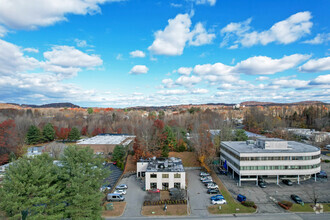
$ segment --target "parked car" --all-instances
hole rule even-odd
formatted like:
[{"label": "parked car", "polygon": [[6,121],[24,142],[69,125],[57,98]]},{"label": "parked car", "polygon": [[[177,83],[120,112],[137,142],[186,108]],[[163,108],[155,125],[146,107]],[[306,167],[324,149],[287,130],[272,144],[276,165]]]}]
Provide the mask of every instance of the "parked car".
[{"label": "parked car", "polygon": [[210,174],[205,172],[201,172],[200,174],[201,178],[203,176],[210,176]]},{"label": "parked car", "polygon": [[203,176],[205,177],[201,177],[200,180],[202,181],[208,179],[212,179],[212,177],[210,176]]},{"label": "parked car", "polygon": [[207,189],[218,189],[219,188],[217,184],[209,184],[211,185],[207,185]]},{"label": "parked car", "polygon": [[290,196],[292,200],[299,204],[303,204],[303,203],[302,199],[298,196],[294,194],[293,194]]},{"label": "parked car", "polygon": [[317,176],[315,177],[320,178],[327,178],[327,173],[325,171],[321,171],[315,175]]},{"label": "parked car", "polygon": [[169,195],[171,196],[175,194],[175,193],[179,193],[180,191],[180,189],[176,188],[170,188],[169,191]]},{"label": "parked car", "polygon": [[208,189],[207,192],[209,194],[217,194],[221,192],[217,189]]},{"label": "parked car", "polygon": [[291,180],[287,179],[283,179],[282,182],[287,185],[290,186],[294,185],[293,184]]},{"label": "parked car", "polygon": [[262,181],[259,181],[258,184],[258,186],[262,188],[266,188],[266,183]]},{"label": "parked car", "polygon": [[211,200],[211,202],[213,205],[218,204],[226,204],[227,203],[225,199],[217,199],[215,200]]},{"label": "parked car", "polygon": [[108,194],[107,197],[107,201],[124,201],[125,199],[122,195],[118,194],[116,194],[110,193],[112,194]]},{"label": "parked car", "polygon": [[107,190],[111,190],[111,185],[109,184],[107,185],[103,185],[100,189],[101,192],[105,192]]},{"label": "parked car", "polygon": [[209,183],[213,183],[213,181],[214,180],[211,179],[203,181],[203,183],[206,187]]},{"label": "parked car", "polygon": [[160,190],[158,189],[152,189],[147,192],[151,193],[160,193]]},{"label": "parked car", "polygon": [[225,169],[220,167],[218,167],[218,174],[223,175],[227,175],[228,173],[229,172]]},{"label": "parked car", "polygon": [[224,199],[223,195],[219,195],[221,194],[213,196],[209,199],[211,200],[222,199]]},{"label": "parked car", "polygon": [[126,189],[129,187],[125,184],[121,184],[117,186],[116,189]]},{"label": "parked car", "polygon": [[238,193],[237,200],[240,202],[246,201],[246,196],[239,194]]},{"label": "parked car", "polygon": [[122,189],[117,189],[119,190],[115,190],[113,193],[115,194],[126,195],[126,190]]}]

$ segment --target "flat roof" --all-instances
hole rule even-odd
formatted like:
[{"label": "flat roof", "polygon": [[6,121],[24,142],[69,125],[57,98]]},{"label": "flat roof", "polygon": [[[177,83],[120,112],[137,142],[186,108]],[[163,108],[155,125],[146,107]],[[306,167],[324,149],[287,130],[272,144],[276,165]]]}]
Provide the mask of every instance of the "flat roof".
[{"label": "flat roof", "polygon": [[225,144],[226,146],[239,153],[298,153],[315,152],[320,151],[320,149],[314,146],[298,142],[292,141],[287,141],[288,144],[288,148],[284,149],[264,149],[259,147],[254,144],[248,144],[244,141],[224,141],[226,142],[221,142],[221,144]]},{"label": "flat roof", "polygon": [[147,160],[144,160],[142,159],[137,162],[148,162],[148,164],[146,172],[184,172],[184,168],[182,164],[182,160],[179,158],[172,157],[168,158],[151,158]]},{"label": "flat roof", "polygon": [[123,145],[125,146],[131,143],[136,136],[132,135],[122,134],[100,134],[102,135],[93,136],[95,137],[79,140],[77,144],[80,145]]}]

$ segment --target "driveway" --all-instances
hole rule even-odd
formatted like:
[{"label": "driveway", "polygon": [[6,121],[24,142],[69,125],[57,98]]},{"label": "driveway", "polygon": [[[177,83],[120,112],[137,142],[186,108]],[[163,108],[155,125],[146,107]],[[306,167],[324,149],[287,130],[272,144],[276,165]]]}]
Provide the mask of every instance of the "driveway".
[{"label": "driveway", "polygon": [[142,206],[146,192],[142,190],[141,185],[141,183],[136,180],[136,176],[134,175],[127,178],[123,178],[119,183],[120,184],[127,184],[128,187],[126,196],[124,195],[126,203],[126,207],[124,212],[123,217],[133,217],[142,216],[141,213]]},{"label": "driveway", "polygon": [[207,194],[207,190],[200,180],[199,173],[201,172],[198,170],[189,170],[188,172],[187,170],[188,184],[188,194],[191,211],[191,216],[207,217],[209,214],[206,207],[210,205],[210,199],[211,195]]}]

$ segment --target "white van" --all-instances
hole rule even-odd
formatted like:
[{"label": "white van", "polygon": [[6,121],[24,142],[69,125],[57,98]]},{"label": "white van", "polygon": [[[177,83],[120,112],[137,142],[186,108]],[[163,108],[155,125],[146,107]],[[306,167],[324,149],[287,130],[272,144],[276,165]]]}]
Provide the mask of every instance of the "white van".
[{"label": "white van", "polygon": [[326,145],[325,149],[328,150],[330,150],[330,145]]},{"label": "white van", "polygon": [[111,193],[107,195],[107,201],[124,201],[125,199],[122,195],[118,194],[115,194]]}]

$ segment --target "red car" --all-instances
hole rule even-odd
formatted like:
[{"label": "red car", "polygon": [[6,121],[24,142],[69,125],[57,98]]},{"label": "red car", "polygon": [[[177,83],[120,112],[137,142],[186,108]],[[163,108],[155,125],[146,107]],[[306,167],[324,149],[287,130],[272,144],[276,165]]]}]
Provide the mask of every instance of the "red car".
[{"label": "red car", "polygon": [[150,193],[160,193],[160,190],[158,189],[153,189],[148,191]]}]

